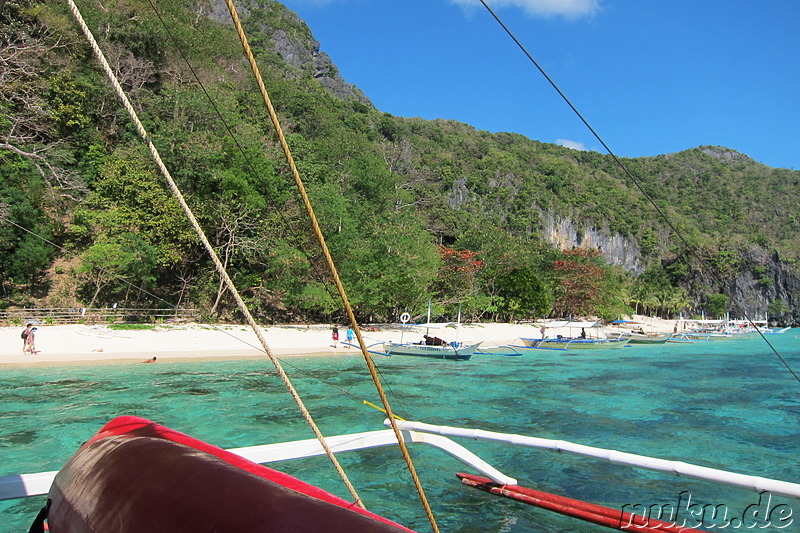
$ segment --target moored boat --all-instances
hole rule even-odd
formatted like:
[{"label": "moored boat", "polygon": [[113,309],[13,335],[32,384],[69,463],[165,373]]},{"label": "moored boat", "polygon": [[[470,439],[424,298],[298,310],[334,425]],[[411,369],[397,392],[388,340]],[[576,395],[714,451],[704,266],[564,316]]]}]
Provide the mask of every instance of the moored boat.
[{"label": "moored boat", "polygon": [[[576,321],[568,320],[552,322],[542,327],[543,338],[520,338],[525,348],[541,349],[570,350],[604,349],[617,348],[627,345],[626,337],[610,338],[602,332],[599,321]],[[547,329],[562,331],[567,335],[557,334],[553,337],[546,337]],[[580,329],[580,334],[574,334]]]},{"label": "moored boat", "polygon": [[631,332],[631,333],[625,335],[629,344],[663,344],[669,341],[671,334],[665,333],[660,333]]},{"label": "moored boat", "polygon": [[[466,345],[459,342],[447,343],[436,337],[428,337],[420,343],[400,343],[388,342],[384,343],[385,354],[390,356],[394,355],[417,356],[445,359],[467,360],[471,358],[479,347],[480,343]],[[430,342],[426,339],[432,339]]]},{"label": "moored boat", "polygon": [[589,339],[565,337],[559,336],[555,338],[537,339],[521,339],[526,347],[540,349],[571,350],[583,350],[620,348],[627,345],[627,339],[623,338],[617,339],[611,339],[607,338],[599,339]]}]

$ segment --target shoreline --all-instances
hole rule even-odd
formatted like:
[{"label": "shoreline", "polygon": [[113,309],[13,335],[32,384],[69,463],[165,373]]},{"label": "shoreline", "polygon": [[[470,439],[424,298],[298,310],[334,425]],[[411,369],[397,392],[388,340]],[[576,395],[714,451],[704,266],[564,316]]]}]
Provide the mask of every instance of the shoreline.
[{"label": "shoreline", "polygon": [[[36,354],[23,354],[20,334],[24,326],[0,326],[0,366],[56,366],[82,364],[128,364],[145,360],[156,356],[159,362],[234,359],[266,357],[260,342],[254,332],[247,326],[223,324],[218,325],[190,323],[179,325],[155,325],[147,329],[112,329],[104,325],[36,325]],[[278,325],[261,328],[272,353],[277,357],[314,356],[340,356],[357,355],[361,353],[357,348],[344,346],[346,326],[339,326],[339,347],[333,347],[332,334],[333,324]],[[485,347],[509,345],[524,337],[539,338],[541,322],[524,324],[500,323],[479,323],[455,325],[438,325],[431,333],[448,341],[482,342]],[[362,336],[368,346],[379,345],[384,342],[418,342],[426,331],[424,326],[403,326],[396,323],[362,330]],[[671,332],[675,322],[642,317],[637,323],[643,325],[647,331]],[[548,327],[548,336],[570,333]],[[617,327],[607,326],[602,329],[607,332],[620,331]]]}]

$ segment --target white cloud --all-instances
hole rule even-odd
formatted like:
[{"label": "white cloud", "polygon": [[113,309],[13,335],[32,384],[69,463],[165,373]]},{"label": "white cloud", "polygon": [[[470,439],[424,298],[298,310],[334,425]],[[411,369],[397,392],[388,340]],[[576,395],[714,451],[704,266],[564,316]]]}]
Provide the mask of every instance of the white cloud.
[{"label": "white cloud", "polygon": [[565,139],[557,139],[555,144],[572,149],[583,151],[587,150],[583,143],[578,142]]},{"label": "white cloud", "polygon": [[[600,10],[600,0],[487,0],[487,4],[493,9],[511,6],[520,8],[529,15],[536,17],[545,17],[560,16],[573,19],[592,15]],[[449,0],[453,3],[466,7],[482,6],[479,0]]]}]

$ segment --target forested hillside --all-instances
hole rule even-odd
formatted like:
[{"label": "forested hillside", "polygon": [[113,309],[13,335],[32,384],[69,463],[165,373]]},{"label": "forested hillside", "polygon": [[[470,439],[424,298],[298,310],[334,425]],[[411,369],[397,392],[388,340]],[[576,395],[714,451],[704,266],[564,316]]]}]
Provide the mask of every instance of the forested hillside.
[{"label": "forested hillside", "polygon": [[[359,320],[393,320],[405,310],[421,315],[431,299],[439,316],[454,318],[459,308],[470,319],[512,320],[540,316],[596,315],[608,318],[634,311],[665,315],[741,313],[739,308],[786,323],[800,320],[798,171],[769,168],[727,148],[707,146],[656,157],[623,160],[638,184],[629,181],[609,156],[534,141],[513,133],[492,134],[455,121],[395,117],[375,109],[365,94],[344,82],[305,24],[279,3],[269,0],[249,0],[237,3],[265,81]],[[233,303],[105,78],[64,2],[6,1],[0,14],[0,294],[3,307],[28,306],[69,307],[190,305],[201,310],[204,319],[237,319]],[[222,1],[158,1],[126,0],[76,1],[194,212],[258,319],[267,322],[338,320],[342,312],[257,88]]]}]

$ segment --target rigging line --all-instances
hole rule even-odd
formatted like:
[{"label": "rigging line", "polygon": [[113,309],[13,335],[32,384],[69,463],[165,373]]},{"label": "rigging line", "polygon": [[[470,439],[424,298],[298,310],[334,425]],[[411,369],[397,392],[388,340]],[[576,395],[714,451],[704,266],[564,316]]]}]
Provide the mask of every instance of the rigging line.
[{"label": "rigging line", "polygon": [[[173,303],[149,291],[143,287],[135,284],[122,276],[113,273],[114,278],[133,289],[141,292],[157,301],[161,302],[171,308],[176,310],[180,308]],[[0,220],[5,222],[39,239],[63,252],[67,252],[66,248],[55,243],[43,236],[1,215]],[[214,324],[208,324],[213,329],[227,335],[241,343],[254,348],[258,349],[260,348],[236,336],[230,332],[221,328]],[[95,269],[100,269],[99,266],[84,258],[78,257],[81,262]],[[191,313],[192,318],[199,319],[203,317]]]},{"label": "rigging line", "polygon": [[[252,177],[256,178],[258,174],[250,158],[245,151],[238,138],[233,132],[231,127],[222,114],[215,101],[206,88],[183,50],[183,48],[176,38],[152,0],[148,0],[152,9],[181,58],[187,66],[196,82],[204,94],[220,121],[242,156]],[[267,193],[266,197],[274,210],[283,222],[287,230],[299,243],[303,241],[284,215],[283,211],[279,209],[271,195]],[[321,284],[334,302],[337,297],[326,282]],[[315,262],[302,245],[299,250],[306,258],[311,266]]]},{"label": "rigging line", "polygon": [[758,332],[763,341],[767,344],[773,353],[777,357],[798,383],[800,383],[800,377],[791,367],[774,346],[754,323],[737,300],[730,295],[717,271],[708,265],[699,255],[679,230],[673,224],[669,218],[644,189],[643,187],[568,98],[507,26],[484,0],[480,0],[480,2],[554,89],[609,154],[628,179],[633,183],[682,243],[687,251],[700,265],[704,265],[706,269],[720,286],[722,291],[733,303],[737,309]]},{"label": "rigging line", "polygon": [[298,191],[302,198],[321,249],[336,285],[366,362],[378,393],[385,409],[403,457],[406,463],[421,502],[434,532],[439,533],[439,529],[409,453],[382,386],[375,366],[366,348],[366,344],[334,262],[331,256],[315,214],[307,195],[303,182],[283,133],[277,114],[272,104],[235,7],[232,0],[225,0],[227,6],[258,86],[276,132],[279,138]]},{"label": "rigging line", "polygon": [[[354,399],[363,400],[334,384],[310,375],[307,370],[290,363],[285,359],[278,358],[284,366],[289,366],[304,376],[318,381],[333,388],[338,390],[341,394],[349,396]],[[122,276],[114,274],[113,277],[124,284],[149,296],[155,300],[161,302],[171,308],[177,310],[179,307],[171,302],[149,291],[143,287],[135,284]],[[63,252],[67,251],[64,247],[55,243],[43,236],[29,229],[22,226],[0,214],[0,222],[4,222],[17,228],[37,238]],[[208,324],[208,326],[218,332],[225,334],[239,343],[261,351],[264,353],[261,347],[237,336],[233,333],[215,324]],[[379,373],[381,373],[381,378],[386,384],[396,401],[401,402],[392,389],[390,384],[379,368]],[[79,257],[79,260],[85,264],[95,269],[101,268],[87,259]],[[406,418],[410,418],[401,404],[401,410]],[[201,316],[189,313],[192,318],[198,319],[202,318]]]},{"label": "rigging line", "polygon": [[[165,304],[174,309],[178,309],[178,306],[160,297],[141,286],[136,285],[132,282],[121,276],[114,274],[113,277],[132,288],[141,292],[152,298]],[[5,222],[37,238],[63,252],[68,252],[65,248],[55,243],[43,236],[1,215],[0,220]],[[80,261],[95,269],[100,270],[99,266],[84,258],[79,258]]]},{"label": "rigging line", "polygon": [[[223,126],[241,154],[250,172],[251,176],[255,178],[258,174],[252,162],[221,112],[215,101],[208,91],[185,54],[182,47],[162,16],[159,10],[152,0],[147,0],[178,53],[191,72],[193,77],[214,110]],[[297,238],[297,242],[302,242],[297,233],[274,202],[270,194],[267,197],[289,232]],[[383,373],[378,369],[381,379],[386,385],[395,401],[399,404],[401,402]],[[322,285],[333,301],[337,300],[336,296],[328,283],[324,281]],[[312,266],[315,262],[304,247],[298,248]],[[401,409],[406,416],[409,416],[401,405]]]},{"label": "rigging line", "polygon": [[210,256],[214,262],[217,269],[246,319],[261,343],[267,355],[279,374],[281,379],[334,466],[353,497],[356,504],[364,508],[363,503],[350,482],[295,388],[279,362],[270,349],[262,330],[257,324],[196,219],[192,211],[162,160],[156,148],[138,117],[136,112],[104,56],[73,0],[67,0],[68,5],[103,69],[113,86],[115,91],[135,125],[139,134],[147,145],[156,163]]}]

